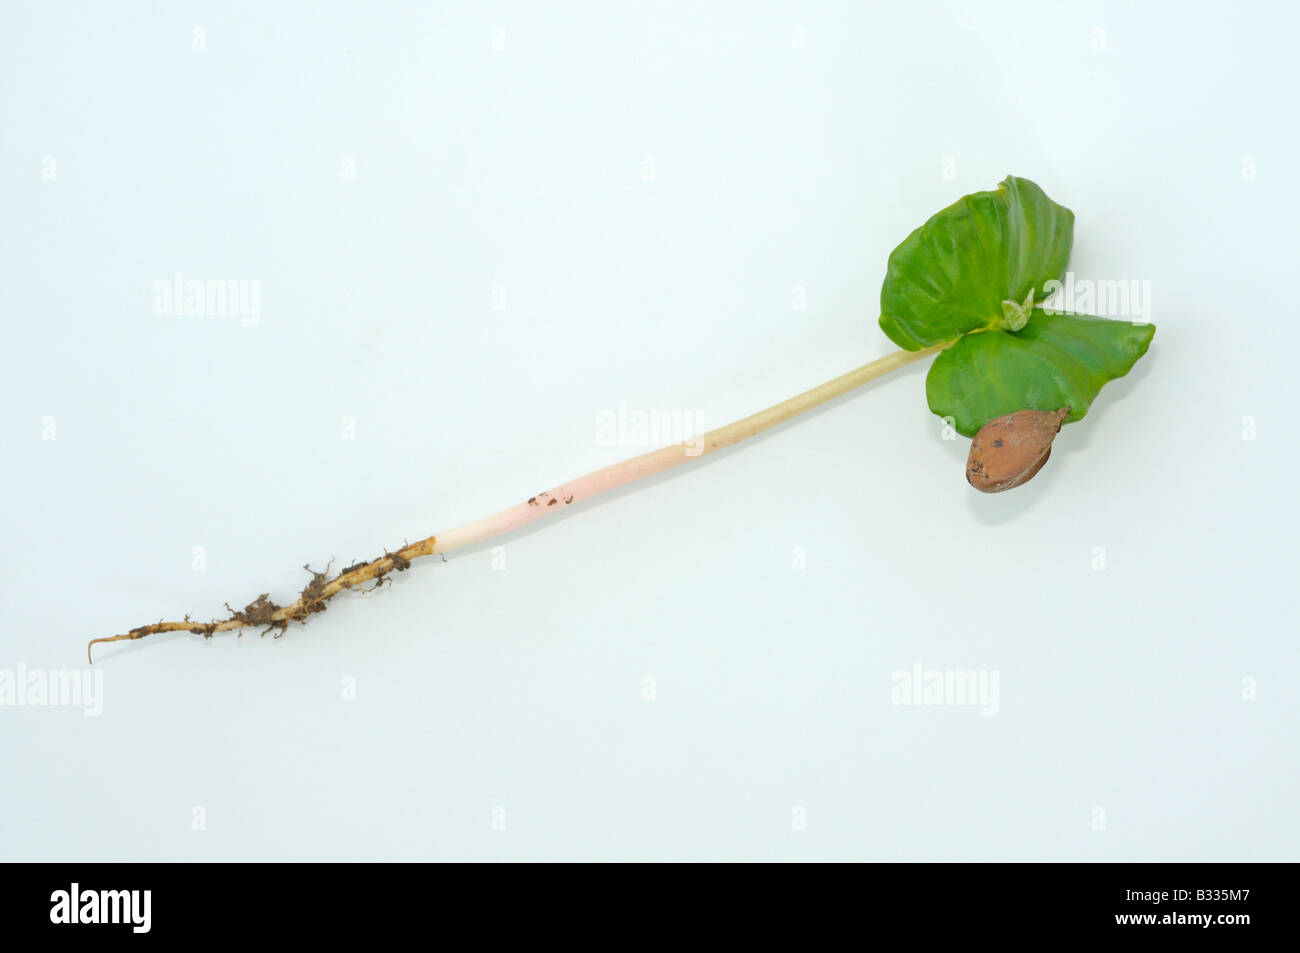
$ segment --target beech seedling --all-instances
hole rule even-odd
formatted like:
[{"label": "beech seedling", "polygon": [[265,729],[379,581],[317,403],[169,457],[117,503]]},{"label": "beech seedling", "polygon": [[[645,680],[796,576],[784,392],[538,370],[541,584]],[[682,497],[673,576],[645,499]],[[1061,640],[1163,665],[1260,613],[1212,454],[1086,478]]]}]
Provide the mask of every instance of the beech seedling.
[{"label": "beech seedling", "polygon": [[967,482],[987,493],[1019,487],[1040,471],[1062,426],[1082,419],[1104,384],[1127,373],[1148,348],[1155,326],[1044,310],[1042,306],[1066,270],[1072,245],[1074,215],[1025,178],[1007,177],[995,190],[968,194],[918,227],[890,254],[881,295],[879,327],[901,349],[760,412],[680,444],[654,450],[536,494],[496,514],[347,567],[333,575],[306,568],[311,578],[290,604],[278,605],[265,593],[221,619],[162,621],[89,641],[88,657],[94,644],[136,639],[178,630],[206,636],[253,626],[280,636],[292,622],[304,623],[341,591],[379,586],[389,574],[408,570],[415,559],[458,549],[514,530],[590,498],[714,453],[821,405],[887,373],[937,353],[925,380],[929,408],[957,432],[973,439],[967,463]]}]

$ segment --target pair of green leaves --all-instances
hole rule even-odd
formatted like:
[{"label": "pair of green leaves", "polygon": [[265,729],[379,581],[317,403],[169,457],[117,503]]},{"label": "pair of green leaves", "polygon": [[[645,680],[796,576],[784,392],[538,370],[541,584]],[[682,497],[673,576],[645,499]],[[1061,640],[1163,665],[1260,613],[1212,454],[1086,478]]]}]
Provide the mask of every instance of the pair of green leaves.
[{"label": "pair of green leaves", "polygon": [[1036,306],[1065,272],[1072,244],[1074,213],[1050,200],[1038,186],[1025,178],[1007,177],[995,191],[972,193],[940,212],[906,238],[891,254],[881,296],[881,328],[894,342],[908,351],[954,342],[938,355],[927,376],[927,395],[931,411],[951,421],[958,432],[971,437],[989,420],[1024,409],[1049,411],[1069,407],[1068,423],[1082,418],[1104,383],[1124,375],[1147,350],[1155,325],[1047,312]]}]

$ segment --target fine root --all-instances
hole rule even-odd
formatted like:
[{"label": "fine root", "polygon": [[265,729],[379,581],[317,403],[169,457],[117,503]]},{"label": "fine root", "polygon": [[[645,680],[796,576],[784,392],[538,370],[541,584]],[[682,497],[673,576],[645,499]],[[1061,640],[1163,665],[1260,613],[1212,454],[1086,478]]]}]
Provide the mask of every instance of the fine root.
[{"label": "fine root", "polygon": [[[292,622],[305,623],[312,615],[326,611],[327,602],[340,592],[350,589],[369,592],[389,582],[388,573],[409,570],[413,559],[432,554],[436,543],[434,536],[413,544],[407,544],[395,552],[388,551],[374,560],[354,563],[333,577],[329,576],[332,559],[323,572],[317,572],[308,565],[302,567],[312,576],[293,603],[280,605],[271,600],[268,593],[263,593],[239,610],[226,603],[228,617],[204,623],[193,622],[187,613],[180,622],[163,621],[135,628],[123,634],[92,639],[87,646],[87,660],[93,664],[92,650],[95,644],[139,639],[154,634],[181,631],[210,638],[216,633],[237,630],[241,635],[244,627],[261,627],[263,636],[271,631],[278,640]],[[373,583],[368,589],[364,583]]]}]

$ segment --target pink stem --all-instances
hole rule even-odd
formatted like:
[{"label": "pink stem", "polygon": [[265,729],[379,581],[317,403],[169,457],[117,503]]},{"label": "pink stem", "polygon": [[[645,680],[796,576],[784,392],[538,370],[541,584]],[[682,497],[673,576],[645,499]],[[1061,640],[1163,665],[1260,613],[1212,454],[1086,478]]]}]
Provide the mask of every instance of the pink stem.
[{"label": "pink stem", "polygon": [[563,510],[569,505],[668,470],[735,444],[829,401],[887,373],[942,349],[940,345],[915,351],[899,351],[876,360],[774,406],[680,444],[662,448],[592,472],[546,491],[501,512],[432,537],[434,544],[428,552],[442,553],[474,544],[517,529],[545,516]]}]

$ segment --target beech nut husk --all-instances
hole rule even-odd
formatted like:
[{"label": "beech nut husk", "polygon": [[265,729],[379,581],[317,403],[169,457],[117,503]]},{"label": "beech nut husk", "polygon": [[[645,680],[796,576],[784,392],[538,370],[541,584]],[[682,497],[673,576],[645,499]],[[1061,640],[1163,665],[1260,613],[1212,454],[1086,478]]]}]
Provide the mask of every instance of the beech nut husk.
[{"label": "beech nut husk", "polygon": [[980,429],[972,440],[966,470],[968,482],[979,491],[989,493],[1001,492],[1021,485],[1037,474],[1049,457],[1053,441],[1070,409],[1066,407],[1056,411],[1023,410],[991,420]]}]

